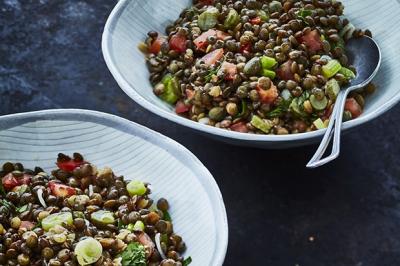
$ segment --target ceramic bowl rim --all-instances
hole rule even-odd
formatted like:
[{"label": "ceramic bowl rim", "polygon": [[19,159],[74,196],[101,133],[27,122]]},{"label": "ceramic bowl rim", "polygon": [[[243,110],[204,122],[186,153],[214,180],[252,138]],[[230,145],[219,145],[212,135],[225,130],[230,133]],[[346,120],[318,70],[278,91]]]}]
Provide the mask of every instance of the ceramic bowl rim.
[{"label": "ceramic bowl rim", "polygon": [[[326,129],[310,132],[286,135],[261,135],[235,132],[204,125],[165,110],[156,105],[151,103],[136,92],[135,86],[131,86],[118,69],[118,64],[112,56],[112,33],[120,16],[126,7],[130,4],[140,0],[120,0],[116,5],[110,14],[105,25],[102,37],[102,50],[105,61],[111,73],[123,91],[132,99],[144,108],[155,114],[181,125],[193,129],[219,137],[242,141],[269,142],[300,142],[306,140],[322,137]],[[384,104],[373,110],[369,113],[365,114],[358,118],[344,123],[343,129],[347,130],[371,121],[389,110],[397,104],[400,100],[400,92]]]},{"label": "ceramic bowl rim", "polygon": [[77,121],[90,122],[104,125],[119,130],[126,132],[132,136],[136,131],[140,137],[147,141],[151,139],[153,144],[163,149],[181,162],[184,157],[186,166],[193,171],[212,202],[214,221],[217,233],[217,239],[216,248],[214,251],[212,265],[222,266],[226,255],[228,243],[228,223],[226,210],[222,195],[216,181],[209,171],[195,155],[182,145],[166,136],[141,125],[123,118],[110,114],[96,111],[79,109],[53,109],[46,110],[6,115],[0,117],[0,131],[26,123],[42,120],[56,120]]}]

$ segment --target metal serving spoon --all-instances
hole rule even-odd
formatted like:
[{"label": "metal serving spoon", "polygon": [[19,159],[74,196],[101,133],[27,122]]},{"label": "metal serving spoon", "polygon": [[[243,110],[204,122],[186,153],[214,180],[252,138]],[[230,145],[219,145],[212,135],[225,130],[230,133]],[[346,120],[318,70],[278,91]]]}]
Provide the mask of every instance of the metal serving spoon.
[{"label": "metal serving spoon", "polygon": [[[355,79],[353,79],[347,87],[342,89],[338,95],[329,125],[318,149],[313,157],[306,166],[309,168],[317,168],[337,158],[340,153],[340,144],[342,124],[345,103],[347,97],[350,92],[364,87],[370,83],[377,73],[381,64],[381,52],[377,43],[370,37],[365,36],[357,39],[351,39],[346,46],[346,50],[349,60],[357,70],[357,75]],[[322,159],[330,143],[333,136],[334,137],[331,155]]]}]

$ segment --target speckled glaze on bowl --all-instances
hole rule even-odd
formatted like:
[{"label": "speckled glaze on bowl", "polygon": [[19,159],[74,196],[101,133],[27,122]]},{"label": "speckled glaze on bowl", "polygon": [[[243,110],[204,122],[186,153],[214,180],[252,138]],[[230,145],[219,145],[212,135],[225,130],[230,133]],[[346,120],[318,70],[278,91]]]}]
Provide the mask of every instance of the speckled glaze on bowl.
[{"label": "speckled glaze on bowl", "polygon": [[[109,69],[120,86],[128,96],[148,110],[169,120],[190,128],[217,139],[233,144],[263,148],[285,148],[313,143],[319,140],[325,131],[323,130],[307,133],[283,136],[242,134],[200,124],[176,115],[172,107],[164,103],[153,94],[151,85],[148,80],[149,74],[144,62],[144,57],[137,48],[138,43],[144,39],[148,31],[153,30],[164,32],[165,27],[176,19],[183,8],[190,5],[191,0],[120,0],[109,17],[104,30],[102,44],[103,54]],[[377,117],[395,105],[400,99],[400,85],[396,81],[400,80],[400,55],[398,45],[400,41],[400,0],[387,0],[383,1],[367,0],[344,0],[346,16],[358,27],[371,29],[375,39],[381,47],[383,54],[382,66],[374,82],[378,85],[379,91],[368,99],[364,114],[360,118],[345,123],[344,129],[350,129],[365,123]]]},{"label": "speckled glaze on bowl", "polygon": [[193,260],[191,266],[222,266],[227,249],[228,237],[228,229],[226,212],[222,197],[217,185],[211,174],[193,154],[181,145],[162,135],[137,124],[115,116],[98,112],[82,110],[48,110],[0,117],[0,165],[7,161],[21,162],[30,169],[39,164],[47,171],[55,168],[55,161],[59,152],[70,154],[77,152],[83,153],[86,159],[101,167],[109,166],[118,174],[124,175],[128,179],[138,179],[152,183],[152,197],[156,200],[161,197],[167,198],[170,202],[175,231],[183,237],[187,244],[186,256],[191,256]]}]

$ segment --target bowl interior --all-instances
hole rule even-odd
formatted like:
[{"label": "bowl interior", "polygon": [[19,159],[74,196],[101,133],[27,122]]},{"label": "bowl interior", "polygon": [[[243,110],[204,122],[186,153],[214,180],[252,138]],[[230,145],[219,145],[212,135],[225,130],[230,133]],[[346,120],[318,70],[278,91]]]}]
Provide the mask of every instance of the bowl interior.
[{"label": "bowl interior", "polygon": [[[164,111],[170,112],[172,116],[176,116],[172,107],[164,103],[153,94],[151,85],[148,80],[149,74],[144,62],[144,57],[137,48],[138,43],[144,40],[148,31],[153,30],[163,33],[166,26],[174,21],[179,15],[183,8],[190,5],[191,0],[153,0],[141,1],[135,0],[129,1],[121,0],[112,14],[105,30],[107,40],[103,40],[103,48],[108,65],[119,83],[128,95],[152,111],[165,116]],[[400,78],[400,55],[397,50],[396,44],[400,42],[400,18],[400,3],[396,0],[386,0],[383,5],[381,1],[368,0],[349,0],[343,1],[345,5],[345,15],[358,27],[371,29],[383,52],[383,58],[382,67],[374,81],[378,86],[378,92],[368,99],[365,112],[359,121],[349,121],[347,125],[354,125],[368,120],[384,112],[398,101],[400,88],[395,81]],[[178,119],[174,121],[187,124],[196,122],[183,122],[184,118]]]},{"label": "bowl interior", "polygon": [[226,214],[220,193],[212,177],[202,164],[188,151],[176,143],[161,135],[122,119],[102,114],[97,117],[79,112],[69,115],[57,113],[53,114],[47,112],[33,115],[14,116],[0,119],[0,165],[6,161],[21,162],[30,169],[37,165],[45,168],[48,172],[55,167],[55,160],[59,152],[70,154],[76,151],[82,153],[86,159],[92,162],[99,167],[110,166],[116,174],[124,175],[128,179],[137,179],[152,183],[153,199],[164,197],[169,200],[171,207],[170,211],[174,224],[175,231],[183,237],[187,244],[188,249],[185,254],[193,257],[193,265],[221,265],[225,254],[227,238]]}]

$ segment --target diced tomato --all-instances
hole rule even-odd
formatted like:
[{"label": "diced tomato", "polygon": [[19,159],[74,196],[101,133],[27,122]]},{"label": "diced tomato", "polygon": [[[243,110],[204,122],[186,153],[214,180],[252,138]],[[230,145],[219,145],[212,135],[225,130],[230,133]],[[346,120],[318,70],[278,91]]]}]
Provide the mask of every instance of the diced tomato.
[{"label": "diced tomato", "polygon": [[322,42],[321,37],[317,30],[312,30],[314,31],[311,31],[305,35],[302,36],[297,40],[301,43],[305,44],[311,51],[316,52],[323,49],[323,45]]},{"label": "diced tomato", "polygon": [[188,100],[192,100],[194,98],[195,94],[194,90],[186,89],[185,92],[186,92],[186,96]]},{"label": "diced tomato", "polygon": [[255,25],[259,25],[262,21],[260,17],[256,17],[250,20],[251,25],[252,24]]},{"label": "diced tomato", "polygon": [[228,80],[234,80],[236,77],[237,73],[237,69],[236,65],[231,63],[225,62],[224,62],[221,67],[221,69],[224,73],[225,75],[225,79]]},{"label": "diced tomato", "polygon": [[154,40],[149,48],[149,52],[154,54],[158,54],[160,52],[162,44],[167,42],[167,41],[166,37],[162,36],[158,36],[156,40]]},{"label": "diced tomato", "polygon": [[196,46],[198,50],[205,52],[208,45],[208,40],[207,42],[208,37],[213,36],[214,36],[219,40],[225,40],[229,35],[223,31],[210,29],[210,30],[207,31],[203,33],[192,42],[196,45]]},{"label": "diced tomato", "polygon": [[272,104],[278,98],[279,94],[277,87],[273,84],[272,84],[270,89],[266,90],[263,89],[259,87],[256,88],[260,98],[260,102],[267,104]]},{"label": "diced tomato", "polygon": [[224,40],[228,37],[230,36],[230,35],[222,31],[218,30],[216,30],[216,36],[218,40]]},{"label": "diced tomato", "polygon": [[18,178],[19,185],[29,185],[31,181],[32,176],[27,174],[25,174],[20,178]]},{"label": "diced tomato", "polygon": [[17,179],[10,173],[8,174],[2,178],[2,182],[3,186],[6,190],[11,190],[15,187],[19,185],[19,183]]},{"label": "diced tomato", "polygon": [[352,115],[352,117],[353,119],[359,117],[362,113],[362,108],[354,98],[350,98],[346,100],[345,106],[345,110],[350,112]]},{"label": "diced tomato", "polygon": [[170,48],[170,49],[175,51],[179,53],[182,53],[186,51],[186,41],[187,41],[186,37],[180,34],[176,34],[172,36],[169,42]]},{"label": "diced tomato", "polygon": [[178,101],[176,104],[175,109],[176,113],[179,114],[188,112],[190,108],[190,105],[184,105],[186,104],[182,101]]},{"label": "diced tomato", "polygon": [[250,43],[249,43],[242,45],[240,48],[240,52],[243,53],[250,53],[252,50],[252,44]]},{"label": "diced tomato", "polygon": [[151,255],[154,251],[155,247],[155,245],[151,238],[146,233],[142,232],[137,236],[138,242],[144,246],[147,252],[147,253]]},{"label": "diced tomato", "polygon": [[51,180],[48,184],[51,191],[54,196],[60,197],[64,197],[71,196],[76,194],[76,190],[72,187],[54,182],[52,181]]},{"label": "diced tomato", "polygon": [[28,230],[29,231],[33,230],[35,226],[35,224],[29,221],[21,221],[20,227],[19,227],[20,229],[24,228]]},{"label": "diced tomato", "polygon": [[240,122],[236,123],[232,125],[231,125],[230,129],[233,131],[244,133],[248,133],[248,129],[245,122]]},{"label": "diced tomato", "polygon": [[83,160],[82,162],[75,161],[71,159],[72,160],[67,161],[57,162],[57,166],[62,170],[66,171],[67,172],[71,172],[77,168],[78,167],[84,164]]},{"label": "diced tomato", "polygon": [[277,69],[277,73],[278,77],[282,80],[294,80],[294,75],[291,70],[291,66],[293,62],[290,60],[283,64]]},{"label": "diced tomato", "polygon": [[224,53],[224,49],[222,47],[221,49],[217,49],[205,55],[201,60],[205,62],[206,65],[213,65],[219,60],[223,57]]}]

